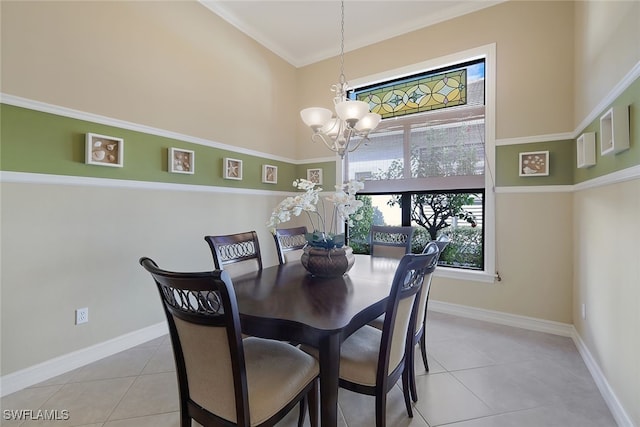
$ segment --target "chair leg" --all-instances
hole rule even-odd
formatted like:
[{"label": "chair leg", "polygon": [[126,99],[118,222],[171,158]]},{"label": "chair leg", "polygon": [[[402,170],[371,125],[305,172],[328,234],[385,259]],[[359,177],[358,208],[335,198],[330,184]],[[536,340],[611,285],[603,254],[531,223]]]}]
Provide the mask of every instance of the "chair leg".
[{"label": "chair leg", "polygon": [[307,393],[300,401],[299,410],[298,427],[303,427],[306,412],[306,408],[307,404],[308,395]]},{"label": "chair leg", "polygon": [[416,382],[415,365],[415,355],[414,351],[416,346],[412,346],[410,351],[409,351],[407,356],[408,360],[405,362],[407,363],[406,368],[409,372],[409,387],[410,395],[414,403],[418,401]]},{"label": "chair leg", "polygon": [[386,391],[376,391],[376,399],[375,403],[376,407],[376,427],[386,427]]},{"label": "chair leg", "polygon": [[429,373],[429,368],[427,359],[426,346],[426,330],[423,330],[423,333],[420,339],[420,345],[422,356],[423,362],[427,373],[428,371]]},{"label": "chair leg", "polygon": [[[409,418],[413,418],[413,414],[412,410],[410,394],[413,394],[413,392],[410,393],[410,389],[411,377],[413,373],[411,369],[406,369],[409,367],[405,365],[405,368],[402,375],[403,385],[403,392],[405,404]],[[417,393],[416,398],[414,401],[417,401]],[[413,359],[409,362],[413,363]]]},{"label": "chair leg", "polygon": [[310,427],[319,427],[318,420],[318,415],[319,393],[318,391],[319,381],[316,379],[311,389],[308,394],[308,403],[310,422]]},{"label": "chair leg", "polygon": [[180,426],[183,427],[191,427],[192,423],[192,419],[191,418],[186,412],[181,412],[180,419]]}]

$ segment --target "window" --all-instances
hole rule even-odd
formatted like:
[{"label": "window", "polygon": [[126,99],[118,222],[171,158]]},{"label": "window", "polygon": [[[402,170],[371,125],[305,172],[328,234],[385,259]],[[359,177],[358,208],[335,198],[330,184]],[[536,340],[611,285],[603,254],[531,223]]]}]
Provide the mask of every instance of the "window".
[{"label": "window", "polygon": [[438,66],[437,62],[416,65],[402,73],[373,78],[369,82],[363,81],[350,93],[350,97],[368,101],[372,110],[384,116],[381,124],[359,149],[347,155],[344,166],[347,179],[365,179],[365,188],[361,193],[373,211],[366,223],[350,230],[351,244],[356,251],[366,252],[367,229],[371,224],[414,225],[414,252],[420,251],[428,241],[445,232],[453,240],[440,259],[445,275],[467,279],[472,278],[483,281],[493,281],[495,271],[494,206],[492,168],[494,145],[494,45],[474,50],[470,58],[462,53],[442,61],[447,66]]}]

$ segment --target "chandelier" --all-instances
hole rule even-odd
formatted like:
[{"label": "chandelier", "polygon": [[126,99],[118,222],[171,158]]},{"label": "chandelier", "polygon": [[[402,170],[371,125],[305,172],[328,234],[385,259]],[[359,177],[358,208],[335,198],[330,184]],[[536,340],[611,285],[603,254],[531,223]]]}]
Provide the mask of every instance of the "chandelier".
[{"label": "chandelier", "polygon": [[[312,141],[320,140],[331,150],[337,153],[342,159],[346,153],[356,150],[364,140],[368,140],[369,133],[376,128],[381,119],[381,115],[370,112],[368,103],[360,101],[346,99],[349,88],[344,73],[344,1],[341,1],[341,37],[340,70],[339,82],[331,87],[331,91],[336,92],[333,99],[335,114],[330,110],[320,107],[312,107],[301,110],[300,115],[305,124],[313,130]],[[352,144],[352,137],[358,137],[357,143]]]}]

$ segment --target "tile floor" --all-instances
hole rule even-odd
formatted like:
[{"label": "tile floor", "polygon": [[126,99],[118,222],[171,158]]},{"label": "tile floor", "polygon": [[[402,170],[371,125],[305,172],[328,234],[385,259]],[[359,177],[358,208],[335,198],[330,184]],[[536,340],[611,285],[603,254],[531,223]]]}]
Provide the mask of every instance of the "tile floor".
[{"label": "tile floor", "polygon": [[[419,400],[415,405],[413,419],[406,416],[400,384],[389,393],[387,412],[387,426],[433,427],[437,426],[460,427],[599,427],[616,426],[615,422],[571,339],[438,313],[430,311],[428,331],[429,374],[425,372],[419,354],[416,355]],[[179,427],[177,387],[169,337],[162,337],[2,398],[2,409],[68,410],[69,419],[57,422],[1,420],[2,426],[31,426],[35,425],[98,427]],[[372,397],[359,395],[340,389],[340,427],[374,427],[374,401]],[[296,408],[278,425],[284,427],[296,426],[297,412]]]}]

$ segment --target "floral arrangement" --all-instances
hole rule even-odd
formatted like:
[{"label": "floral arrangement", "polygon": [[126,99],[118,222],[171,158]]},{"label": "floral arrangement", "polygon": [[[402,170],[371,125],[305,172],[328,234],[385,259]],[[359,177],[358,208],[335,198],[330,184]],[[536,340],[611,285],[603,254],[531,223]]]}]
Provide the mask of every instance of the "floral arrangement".
[{"label": "floral arrangement", "polygon": [[[298,216],[305,212],[308,216],[314,231],[306,236],[308,244],[314,247],[330,249],[343,246],[345,242],[344,233],[335,234],[336,225],[338,221],[346,221],[349,226],[353,226],[353,220],[363,219],[358,211],[363,205],[362,201],[356,199],[356,193],[365,186],[362,182],[352,180],[345,184],[335,186],[337,192],[324,198],[333,204],[332,216],[329,221],[323,216],[325,209],[324,200],[320,198],[319,193],[323,190],[314,183],[305,179],[298,179],[293,182],[293,186],[304,192],[295,196],[286,197],[274,210],[267,225],[274,235],[277,225],[288,221],[294,216]],[[320,202],[320,209],[317,208]]]}]

